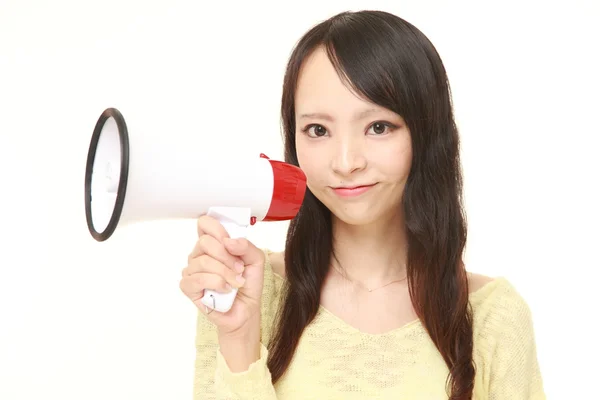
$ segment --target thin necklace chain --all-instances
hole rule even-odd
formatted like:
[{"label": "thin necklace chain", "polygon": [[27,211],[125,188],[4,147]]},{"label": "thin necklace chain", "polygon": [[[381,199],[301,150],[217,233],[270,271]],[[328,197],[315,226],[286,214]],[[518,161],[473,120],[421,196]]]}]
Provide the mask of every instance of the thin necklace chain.
[{"label": "thin necklace chain", "polygon": [[345,279],[352,283],[357,284],[358,284],[362,287],[369,292],[372,292],[390,285],[394,283],[401,282],[407,279],[407,276],[401,279],[395,280],[378,287],[373,288],[369,288],[365,286],[361,283],[347,278],[334,266],[334,270],[341,276]]}]

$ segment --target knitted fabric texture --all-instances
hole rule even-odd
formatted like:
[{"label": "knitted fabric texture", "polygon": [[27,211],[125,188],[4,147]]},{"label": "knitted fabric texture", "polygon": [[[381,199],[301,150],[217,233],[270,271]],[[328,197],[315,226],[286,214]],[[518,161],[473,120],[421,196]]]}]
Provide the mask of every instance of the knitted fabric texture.
[{"label": "knitted fabric texture", "polygon": [[[267,348],[272,331],[284,278],[274,273],[269,262],[269,251],[265,250],[266,257],[261,324],[261,357],[244,372],[232,374],[219,350],[215,326],[199,311],[197,319],[195,372],[193,400],[319,400],[340,399],[344,400],[385,399],[437,400],[448,399],[446,384],[449,371],[438,351],[419,320],[382,334],[362,333],[322,307],[310,325],[305,329],[291,364],[284,376],[274,386],[266,363],[268,352]],[[499,277],[469,295],[474,314],[474,359],[476,372],[473,400],[546,400],[536,353],[536,346],[531,314],[528,305],[507,279]]]}]

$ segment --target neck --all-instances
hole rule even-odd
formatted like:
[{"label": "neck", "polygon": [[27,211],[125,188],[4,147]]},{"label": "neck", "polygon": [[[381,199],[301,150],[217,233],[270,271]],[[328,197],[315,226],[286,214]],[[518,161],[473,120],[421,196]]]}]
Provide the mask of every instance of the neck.
[{"label": "neck", "polygon": [[353,281],[358,281],[369,287],[384,285],[393,280],[401,279],[406,276],[406,254],[407,244],[404,226],[404,220],[400,215],[367,225],[349,225],[333,216],[333,232],[335,256],[332,260],[333,265],[341,269],[346,276]]}]

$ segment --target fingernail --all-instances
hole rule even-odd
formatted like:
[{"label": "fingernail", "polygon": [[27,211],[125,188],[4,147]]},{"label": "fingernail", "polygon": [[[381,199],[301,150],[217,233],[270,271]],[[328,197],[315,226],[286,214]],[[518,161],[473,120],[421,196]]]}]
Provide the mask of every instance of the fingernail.
[{"label": "fingernail", "polygon": [[245,278],[240,274],[241,275],[237,275],[236,277],[237,283],[238,281],[240,285],[243,285],[245,281]]},{"label": "fingernail", "polygon": [[234,267],[236,272],[241,273],[244,271],[244,264],[242,262],[238,261],[236,263],[235,261]]}]

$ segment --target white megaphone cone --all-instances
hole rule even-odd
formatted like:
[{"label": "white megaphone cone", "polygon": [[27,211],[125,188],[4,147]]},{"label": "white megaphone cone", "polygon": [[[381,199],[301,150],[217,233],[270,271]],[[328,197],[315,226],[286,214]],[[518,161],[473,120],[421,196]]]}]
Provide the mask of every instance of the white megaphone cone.
[{"label": "white megaphone cone", "polygon": [[[228,159],[227,155],[216,154],[208,159],[198,155],[191,149],[183,148],[173,154],[142,140],[133,143],[130,139],[126,123],[118,109],[108,108],[100,116],[93,132],[88,154],[85,177],[85,210],[88,229],[94,239],[101,242],[107,240],[118,227],[137,222],[164,219],[195,218],[205,214],[218,218],[232,238],[246,237],[246,228],[258,221],[280,221],[293,219],[300,209],[306,190],[306,177],[298,167],[283,162],[271,160],[262,154],[251,158]],[[225,294],[207,289],[201,301],[205,305],[217,311],[226,312],[230,309],[237,293],[237,289]]]}]

